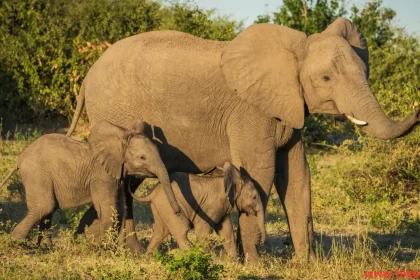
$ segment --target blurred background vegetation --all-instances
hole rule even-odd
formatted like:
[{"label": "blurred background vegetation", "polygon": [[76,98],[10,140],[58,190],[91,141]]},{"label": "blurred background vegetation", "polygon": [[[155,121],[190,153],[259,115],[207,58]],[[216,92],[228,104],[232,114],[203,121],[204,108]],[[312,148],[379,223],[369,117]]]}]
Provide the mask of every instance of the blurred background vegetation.
[{"label": "blurred background vegetation", "polygon": [[77,95],[84,77],[97,58],[112,44],[119,40],[132,35],[153,30],[168,29],[183,31],[208,39],[227,40],[233,39],[240,27],[240,23],[220,16],[216,16],[214,10],[203,10],[190,3],[171,3],[161,4],[155,1],[141,0],[126,0],[122,1],[100,0],[85,1],[81,0],[30,0],[26,1],[14,0],[5,0],[0,3],[0,80],[0,99],[1,115],[4,121],[29,120],[27,119],[61,116],[72,117]]}]

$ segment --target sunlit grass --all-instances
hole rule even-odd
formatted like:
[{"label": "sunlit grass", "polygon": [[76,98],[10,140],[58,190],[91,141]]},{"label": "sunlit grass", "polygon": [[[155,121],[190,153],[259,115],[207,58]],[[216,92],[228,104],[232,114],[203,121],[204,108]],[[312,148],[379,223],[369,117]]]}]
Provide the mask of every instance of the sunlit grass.
[{"label": "sunlit grass", "polygon": [[[420,170],[416,165],[419,147],[406,142],[396,144],[382,144],[374,143],[362,150],[353,150],[344,147],[332,153],[311,153],[309,160],[312,171],[312,192],[317,260],[314,264],[292,260],[293,251],[286,218],[276,193],[271,194],[266,216],[267,240],[261,251],[262,259],[261,263],[243,265],[229,260],[223,253],[220,239],[214,233],[204,246],[209,249],[213,264],[223,266],[223,279],[363,279],[366,271],[420,270],[420,206],[415,192],[419,187],[413,186]],[[145,256],[133,257],[127,249],[119,247],[110,237],[106,243],[98,244],[90,238],[80,237],[74,240],[73,231],[86,206],[75,210],[59,211],[54,215],[53,248],[38,248],[32,240],[36,234],[35,229],[28,242],[15,242],[9,233],[16,223],[22,219],[26,212],[25,198],[19,175],[14,175],[0,191],[0,279],[169,279],[168,272],[158,259]],[[38,135],[21,133],[0,141],[0,178],[4,178],[14,164],[18,156]],[[151,238],[153,221],[149,205],[144,205],[136,202],[134,211],[137,222],[137,235],[145,247]],[[162,250],[164,254],[176,248],[175,242],[169,237]],[[368,184],[356,177],[367,173],[375,184]],[[144,193],[154,184],[152,179],[137,191]],[[371,153],[375,153],[385,163],[375,162]],[[370,189],[386,185],[385,191]],[[388,165],[385,174],[381,170],[381,164]],[[387,195],[386,192],[395,192],[399,195]],[[397,179],[393,178],[393,172],[397,172]],[[401,164],[392,165],[397,159]],[[355,185],[353,178],[360,184]],[[194,240],[194,233],[189,236]]]}]

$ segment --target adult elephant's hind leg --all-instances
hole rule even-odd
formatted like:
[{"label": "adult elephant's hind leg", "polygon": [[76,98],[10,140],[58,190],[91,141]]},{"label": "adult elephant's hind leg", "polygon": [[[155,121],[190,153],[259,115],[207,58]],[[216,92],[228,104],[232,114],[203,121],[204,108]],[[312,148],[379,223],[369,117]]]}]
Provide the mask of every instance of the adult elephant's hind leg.
[{"label": "adult elephant's hind leg", "polygon": [[310,171],[307,163],[300,131],[296,131],[286,147],[277,150],[275,185],[285,211],[287,218],[290,232],[297,258],[306,258],[315,259],[313,247],[313,227],[311,209],[311,198]]}]

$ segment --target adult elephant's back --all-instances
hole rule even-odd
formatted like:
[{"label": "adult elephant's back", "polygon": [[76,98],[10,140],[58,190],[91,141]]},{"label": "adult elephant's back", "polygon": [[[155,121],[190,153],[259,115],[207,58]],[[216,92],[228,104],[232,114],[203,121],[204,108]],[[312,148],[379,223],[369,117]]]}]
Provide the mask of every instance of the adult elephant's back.
[{"label": "adult elephant's back", "polygon": [[[154,135],[162,142],[160,148],[169,171],[173,170],[193,172],[205,171],[229,159],[228,142],[227,136],[220,136],[220,127],[214,127],[214,109],[220,105],[226,97],[227,90],[219,65],[222,48],[228,43],[201,39],[188,34],[174,31],[154,31],[133,36],[117,42],[106,51],[91,68],[83,83],[80,98],[84,98],[90,128],[103,119],[126,128],[133,126],[136,119],[141,119],[157,128]],[[83,102],[78,101],[78,105],[69,134],[74,130]],[[208,144],[214,142],[214,146]]]}]

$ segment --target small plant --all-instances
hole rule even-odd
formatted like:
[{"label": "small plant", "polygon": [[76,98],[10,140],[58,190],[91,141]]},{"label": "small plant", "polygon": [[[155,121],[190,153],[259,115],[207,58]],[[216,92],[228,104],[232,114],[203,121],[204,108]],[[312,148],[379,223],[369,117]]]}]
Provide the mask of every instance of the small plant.
[{"label": "small plant", "polygon": [[196,246],[188,250],[181,251],[177,250],[166,255],[162,255],[160,252],[156,251],[154,257],[163,264],[171,279],[175,279],[178,278],[187,280],[192,279],[196,280],[203,279],[221,279],[224,269],[222,265],[212,264],[211,254],[204,253],[202,248],[196,245]]},{"label": "small plant", "polygon": [[105,233],[104,240],[102,241],[102,245],[105,250],[109,250],[113,252],[117,253],[119,249],[120,248],[118,239],[119,237],[119,227],[118,214],[116,210],[117,209],[113,209],[113,212],[111,220],[112,220],[112,227],[108,229]]},{"label": "small plant", "polygon": [[59,224],[65,224],[69,226],[71,228],[75,230],[78,226],[81,219],[87,210],[89,209],[90,205],[83,205],[85,206],[81,206],[74,209],[61,209],[58,211],[59,215]]}]

